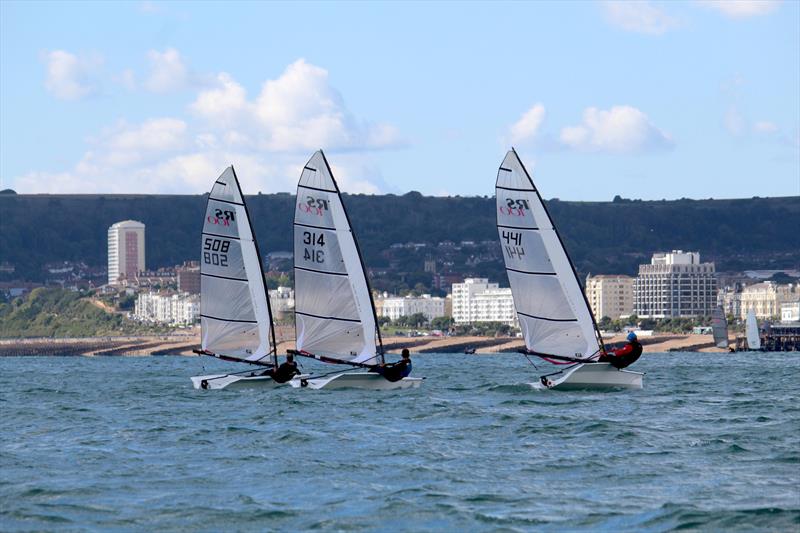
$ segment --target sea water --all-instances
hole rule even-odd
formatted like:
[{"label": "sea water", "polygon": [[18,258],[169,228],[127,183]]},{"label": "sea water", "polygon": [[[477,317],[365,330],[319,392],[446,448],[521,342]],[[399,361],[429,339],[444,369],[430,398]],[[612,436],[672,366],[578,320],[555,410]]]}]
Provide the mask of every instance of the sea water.
[{"label": "sea water", "polygon": [[[236,531],[298,530],[387,531],[448,530],[452,531],[605,530],[667,531],[672,529],[797,531],[800,526],[800,358],[797,354],[647,354],[633,368],[646,372],[644,391],[597,392],[536,391],[529,386],[538,371],[520,356],[415,355],[414,375],[427,377],[421,389],[384,392],[354,390],[318,391],[285,387],[277,390],[207,391],[193,390],[188,376],[240,366],[200,357],[97,358],[38,357],[0,359],[0,526],[1,530]],[[306,371],[332,367],[303,362]]]}]

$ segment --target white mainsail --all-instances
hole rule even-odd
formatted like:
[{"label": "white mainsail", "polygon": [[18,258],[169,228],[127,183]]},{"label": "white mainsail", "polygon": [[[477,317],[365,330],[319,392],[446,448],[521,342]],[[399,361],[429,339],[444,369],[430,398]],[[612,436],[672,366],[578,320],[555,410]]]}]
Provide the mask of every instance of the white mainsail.
[{"label": "white mainsail", "polygon": [[201,313],[202,349],[213,355],[248,361],[257,361],[268,357],[275,347],[274,332],[260,257],[245,203],[233,166],[227,168],[215,182],[208,199],[202,234],[201,251]]},{"label": "white mainsail", "polygon": [[753,350],[759,350],[761,346],[759,331],[758,325],[754,309],[750,308],[748,311],[746,319],[746,334],[748,349]]},{"label": "white mainsail", "polygon": [[719,348],[728,348],[728,326],[726,317],[722,307],[716,307],[712,313],[712,331],[715,345]]},{"label": "white mainsail", "polygon": [[372,364],[379,363],[382,351],[376,348],[380,341],[372,298],[359,250],[334,177],[322,151],[317,151],[304,167],[298,185],[294,224],[294,254],[296,338],[297,350],[346,362]]},{"label": "white mainsail", "polygon": [[514,149],[508,152],[499,169],[496,183],[497,225],[506,268],[522,333],[528,350],[537,354],[586,359],[597,356],[601,349],[593,318],[571,262],[538,192]]}]

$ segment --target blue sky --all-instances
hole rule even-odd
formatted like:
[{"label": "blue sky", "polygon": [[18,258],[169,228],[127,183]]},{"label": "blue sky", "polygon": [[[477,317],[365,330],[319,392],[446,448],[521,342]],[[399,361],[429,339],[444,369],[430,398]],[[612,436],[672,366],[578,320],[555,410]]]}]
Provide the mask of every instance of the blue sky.
[{"label": "blue sky", "polygon": [[342,189],[350,192],[491,195],[497,167],[509,146],[516,146],[546,198],[604,201],[615,196],[654,199],[800,195],[800,1],[492,3],[308,3],[12,2],[0,1],[0,186],[22,193],[60,192],[201,193],[230,162],[235,165],[246,193],[293,191],[302,166],[316,148],[325,149]]}]

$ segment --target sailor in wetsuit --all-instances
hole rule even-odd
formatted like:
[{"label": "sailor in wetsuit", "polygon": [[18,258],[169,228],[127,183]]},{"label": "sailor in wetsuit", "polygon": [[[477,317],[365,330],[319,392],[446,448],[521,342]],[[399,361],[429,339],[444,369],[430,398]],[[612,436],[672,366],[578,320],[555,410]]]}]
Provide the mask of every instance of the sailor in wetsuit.
[{"label": "sailor in wetsuit", "polygon": [[291,380],[295,375],[299,375],[300,372],[292,354],[288,354],[286,357],[286,361],[280,365],[277,369],[273,368],[265,371],[263,375],[267,375],[271,377],[278,383],[285,383]]},{"label": "sailor in wetsuit", "polygon": [[621,369],[625,368],[636,361],[642,354],[643,348],[634,332],[630,332],[627,337],[627,343],[621,348],[613,350],[601,355],[599,362],[608,362],[617,369]]},{"label": "sailor in wetsuit", "polygon": [[369,370],[372,372],[376,372],[380,374],[390,382],[396,382],[410,375],[412,368],[412,363],[410,357],[409,349],[404,348],[401,353],[402,359],[396,363],[382,364],[374,367]]}]

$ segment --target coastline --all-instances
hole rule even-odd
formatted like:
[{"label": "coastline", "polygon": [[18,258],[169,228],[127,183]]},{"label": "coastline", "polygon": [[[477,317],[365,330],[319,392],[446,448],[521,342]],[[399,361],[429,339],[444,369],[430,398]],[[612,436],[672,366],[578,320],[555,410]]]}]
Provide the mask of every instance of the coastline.
[{"label": "coastline", "polygon": [[[200,336],[196,333],[179,335],[64,338],[36,338],[0,339],[0,356],[72,355],[95,356],[194,355],[192,350],[200,347]],[[476,355],[494,355],[505,352],[515,352],[525,346],[521,338],[501,337],[500,338],[467,336],[448,337],[385,337],[383,344],[388,354],[398,352],[403,348],[408,348],[411,353],[419,354],[432,353],[463,353],[465,348],[474,346]],[[641,338],[645,353],[662,353],[672,351],[688,351],[721,353],[728,351],[716,348],[710,335],[678,334],[665,333]],[[278,343],[278,354],[284,354],[295,345],[294,340],[285,335],[278,335],[278,339],[285,339]],[[622,343],[625,339],[623,334],[605,340],[606,344]],[[284,330],[279,333],[290,333]]]}]

